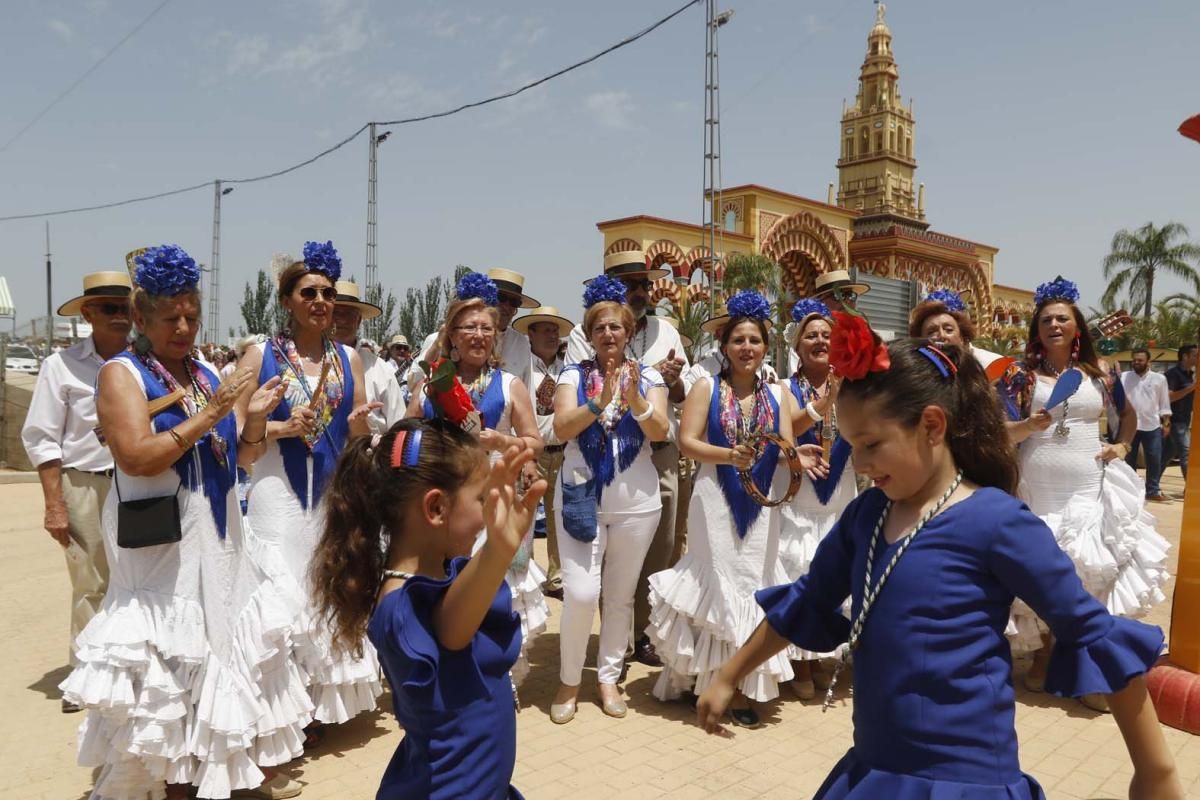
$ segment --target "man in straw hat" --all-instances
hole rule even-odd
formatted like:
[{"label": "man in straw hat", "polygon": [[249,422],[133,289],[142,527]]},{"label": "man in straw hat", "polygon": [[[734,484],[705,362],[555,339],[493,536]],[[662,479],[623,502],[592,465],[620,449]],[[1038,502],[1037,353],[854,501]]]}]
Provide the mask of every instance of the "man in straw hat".
[{"label": "man in straw hat", "polygon": [[[542,306],[532,310],[530,314],[516,319],[511,325],[517,332],[527,335],[531,350],[531,378],[530,391],[538,427],[545,446],[537,462],[538,470],[551,488],[555,486],[563,460],[565,445],[554,434],[554,396],[559,376],[564,368],[564,362],[559,353],[559,345],[571,332],[574,325],[551,306]],[[546,579],[542,587],[544,594],[562,600],[563,592],[557,544],[557,531],[554,516],[554,492],[548,490],[543,500],[544,515],[535,526],[544,525],[547,543],[549,565]]]},{"label": "man in straw hat", "polygon": [[[131,327],[129,299],[133,287],[127,271],[101,271],[83,276],[83,293],[60,306],[57,314],[68,317],[81,316],[92,326],[92,335],[45,359],[39,375],[22,432],[22,440],[29,457],[38,470],[45,504],[44,528],[64,550],[72,588],[70,643],[97,612],[107,588],[109,570],[100,529],[100,516],[111,482],[113,458],[94,432],[98,423],[94,395],[98,372],[103,363],[126,347]],[[63,701],[63,712],[80,710]]]},{"label": "man in straw hat", "polygon": [[[662,319],[649,314],[651,282],[670,274],[668,269],[648,268],[643,250],[633,250],[609,254],[604,259],[604,275],[626,284],[626,301],[636,318],[636,329],[629,337],[627,355],[645,366],[654,367],[662,374],[673,404],[683,403],[686,389],[681,374],[688,366],[687,355],[678,331]],[[669,434],[665,441],[652,443],[652,461],[659,474],[662,509],[659,525],[645,560],[635,596],[633,659],[649,666],[661,666],[662,662],[645,632],[649,622],[648,576],[670,567],[674,549],[678,493],[678,418],[671,413]],[[582,325],[576,325],[570,334],[566,359],[567,364],[578,363],[594,355]]]},{"label": "man in straw hat", "polygon": [[[497,345],[503,369],[521,378],[527,386],[531,385],[529,338],[512,328],[511,323],[517,311],[522,308],[531,309],[539,307],[540,302],[524,293],[525,278],[523,274],[504,268],[493,268],[488,270],[487,275],[497,286],[499,299],[498,309],[500,330],[497,335]],[[426,377],[415,360],[408,374],[407,382],[410,392],[418,382]],[[439,332],[435,331],[428,335],[418,351],[423,360],[429,361],[429,355]]]},{"label": "man in straw hat", "polygon": [[812,297],[825,303],[831,311],[843,311],[847,309],[855,310],[858,297],[870,291],[869,285],[852,281],[847,270],[832,270],[816,277],[814,291]]},{"label": "man in straw hat", "polygon": [[337,293],[333,314],[334,338],[337,342],[356,349],[362,361],[367,403],[379,405],[369,412],[367,421],[372,433],[383,434],[397,421],[403,418],[405,407],[400,386],[390,365],[368,348],[358,347],[360,322],[382,315],[382,309],[376,305],[361,300],[358,285],[351,281],[338,280],[335,285]]}]

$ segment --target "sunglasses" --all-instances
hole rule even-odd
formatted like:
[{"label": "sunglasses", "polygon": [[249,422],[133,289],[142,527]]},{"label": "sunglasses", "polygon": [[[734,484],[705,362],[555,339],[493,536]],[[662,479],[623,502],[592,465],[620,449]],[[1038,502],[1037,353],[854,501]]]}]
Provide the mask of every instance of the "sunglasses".
[{"label": "sunglasses", "polygon": [[311,286],[300,288],[299,293],[302,299],[306,301],[311,302],[315,300],[319,293],[322,299],[328,302],[334,302],[337,297],[337,290],[333,287],[324,287],[319,289]]},{"label": "sunglasses", "polygon": [[504,293],[500,293],[498,298],[499,304],[518,307],[522,304],[522,300],[520,296]]},{"label": "sunglasses", "polygon": [[626,287],[630,291],[644,290],[648,291],[651,287],[651,280],[644,278],[626,278],[621,281]]},{"label": "sunglasses", "polygon": [[122,303],[94,303],[87,306],[90,309],[97,311],[106,316],[129,316],[129,305]]}]

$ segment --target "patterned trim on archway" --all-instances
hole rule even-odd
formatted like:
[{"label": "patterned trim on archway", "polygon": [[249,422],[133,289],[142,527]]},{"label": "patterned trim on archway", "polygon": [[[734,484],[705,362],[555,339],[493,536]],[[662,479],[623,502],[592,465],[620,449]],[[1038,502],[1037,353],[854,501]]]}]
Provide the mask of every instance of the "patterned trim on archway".
[{"label": "patterned trim on archway", "polygon": [[650,305],[656,305],[663,300],[668,300],[674,309],[678,310],[680,295],[680,287],[672,278],[664,277],[653,281],[651,284],[650,295]]},{"label": "patterned trim on archway", "polygon": [[635,240],[628,238],[622,238],[614,242],[607,247],[604,253],[605,256],[615,253],[641,249],[641,244]]},{"label": "patterned trim on archway", "polygon": [[647,266],[652,269],[665,263],[669,265],[673,276],[677,278],[687,277],[689,272],[689,263],[684,252],[680,246],[673,241],[665,239],[659,239],[652,244],[645,251]]},{"label": "patterned trim on archway", "polygon": [[[836,269],[845,269],[845,260],[841,247],[830,229],[810,212],[802,212],[787,217],[776,223],[762,243],[761,250],[762,254],[783,266],[785,280],[796,294],[802,294],[807,290],[811,290],[815,276]],[[790,252],[796,252],[805,258],[785,258]]]},{"label": "patterned trim on archway", "polygon": [[946,288],[960,292],[970,292],[965,298],[971,310],[971,317],[981,335],[989,333],[994,325],[992,291],[982,262],[977,262],[967,267],[922,261],[910,258],[901,258],[897,260],[894,276],[899,279],[919,281],[928,290]]}]

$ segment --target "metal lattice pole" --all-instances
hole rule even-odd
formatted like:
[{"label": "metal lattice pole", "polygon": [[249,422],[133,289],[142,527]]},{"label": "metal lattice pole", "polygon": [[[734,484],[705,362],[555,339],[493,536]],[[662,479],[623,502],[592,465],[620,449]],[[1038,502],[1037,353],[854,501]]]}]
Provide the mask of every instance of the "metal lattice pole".
[{"label": "metal lattice pole", "polygon": [[220,274],[220,220],[222,189],[220,180],[215,180],[214,185],[214,201],[212,243],[212,255],[209,269],[210,281],[207,291],[209,298],[208,316],[204,342],[217,343],[219,336]]},{"label": "metal lattice pole", "polygon": [[368,140],[369,148],[367,215],[366,268],[365,280],[366,297],[372,297],[371,289],[378,285],[377,262],[377,217],[376,198],[377,176],[377,158],[378,142],[375,123],[370,123]]},{"label": "metal lattice pole", "polygon": [[720,212],[722,183],[719,85],[719,29],[733,17],[733,10],[717,13],[717,0],[706,0],[706,26],[704,172],[704,183],[702,225],[705,230],[705,239],[709,251],[706,274],[709,282],[709,304],[710,316],[716,316],[717,297],[723,287],[718,273],[721,268],[723,245],[722,221],[717,218]]}]

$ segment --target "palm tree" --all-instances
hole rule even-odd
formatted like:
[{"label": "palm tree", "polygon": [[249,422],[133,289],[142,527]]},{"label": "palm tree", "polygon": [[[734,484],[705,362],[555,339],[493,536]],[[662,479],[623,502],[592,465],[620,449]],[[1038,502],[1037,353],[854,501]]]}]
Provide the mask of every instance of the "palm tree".
[{"label": "palm tree", "polygon": [[1190,262],[1200,260],[1200,245],[1187,241],[1188,229],[1180,223],[1170,222],[1159,228],[1149,222],[1135,231],[1120,230],[1113,237],[1110,254],[1103,259],[1103,275],[1110,282],[1103,296],[1103,302],[1109,303],[1123,290],[1127,289],[1134,308],[1141,307],[1144,321],[1149,322],[1154,308],[1153,292],[1156,273],[1161,270],[1185,279],[1200,293],[1200,275]]},{"label": "palm tree", "polygon": [[[739,291],[751,289],[761,292],[771,303],[776,330],[782,332],[789,319],[791,298],[784,281],[783,271],[779,264],[764,255],[734,253],[727,259],[724,274],[723,289],[727,297]],[[772,360],[775,364],[786,363],[786,343],[781,335],[775,337],[776,351]]]}]

